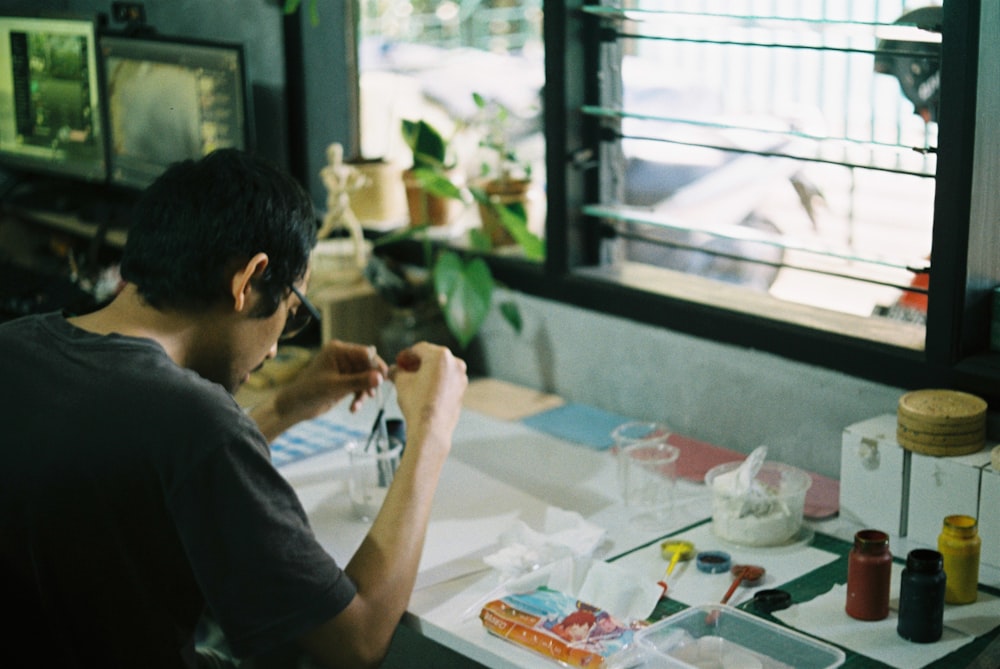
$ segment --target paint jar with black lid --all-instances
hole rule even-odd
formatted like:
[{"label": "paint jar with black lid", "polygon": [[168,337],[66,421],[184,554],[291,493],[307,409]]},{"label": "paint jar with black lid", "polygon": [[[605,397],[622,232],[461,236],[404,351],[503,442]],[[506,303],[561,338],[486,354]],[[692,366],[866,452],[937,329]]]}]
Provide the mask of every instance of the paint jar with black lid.
[{"label": "paint jar with black lid", "polygon": [[946,577],[943,567],[943,557],[938,551],[927,549],[914,549],[908,553],[905,567],[901,574],[897,631],[901,638],[918,643],[931,643],[940,639],[942,632]]}]

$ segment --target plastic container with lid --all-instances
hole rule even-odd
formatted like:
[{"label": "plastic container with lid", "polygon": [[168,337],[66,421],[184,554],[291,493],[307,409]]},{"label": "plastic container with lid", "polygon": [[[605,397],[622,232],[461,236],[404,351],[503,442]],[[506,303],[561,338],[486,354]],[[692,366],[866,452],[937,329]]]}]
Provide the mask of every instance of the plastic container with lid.
[{"label": "plastic container with lid", "polygon": [[742,460],[718,465],[710,469],[705,476],[705,482],[712,491],[712,532],[721,539],[745,546],[777,546],[788,542],[796,537],[802,529],[805,498],[812,481],[808,473],[791,465],[768,461],[763,463],[754,478],[755,495],[736,492],[716,484],[716,479],[740,469]]},{"label": "plastic container with lid", "polygon": [[841,666],[846,658],[842,650],[733,607],[719,604],[709,604],[683,610],[635,633],[633,644],[619,655],[608,658],[607,669],[623,669],[629,667],[648,669],[671,668],[684,669],[704,667],[758,667],[762,669],[777,667],[794,667],[798,669],[828,669]]}]

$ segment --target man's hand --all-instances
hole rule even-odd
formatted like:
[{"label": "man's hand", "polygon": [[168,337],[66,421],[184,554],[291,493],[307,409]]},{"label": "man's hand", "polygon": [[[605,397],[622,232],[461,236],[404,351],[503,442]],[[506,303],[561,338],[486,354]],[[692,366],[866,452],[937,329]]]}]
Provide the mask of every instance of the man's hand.
[{"label": "man's hand", "polygon": [[407,426],[407,443],[411,443],[411,437],[418,437],[414,441],[423,441],[419,437],[425,437],[437,442],[450,444],[452,433],[457,423],[461,409],[461,401],[468,383],[466,364],[463,360],[454,356],[448,348],[422,342],[400,353],[390,374],[396,386],[398,402]]},{"label": "man's hand", "polygon": [[377,356],[373,347],[333,340],[324,345],[305,368],[288,384],[280,389],[272,402],[252,410],[251,414],[266,437],[271,441],[294,424],[317,416],[327,411],[348,395],[352,396],[350,409],[353,413],[358,410],[366,398],[374,397],[375,389],[389,376],[389,369],[384,360]]}]

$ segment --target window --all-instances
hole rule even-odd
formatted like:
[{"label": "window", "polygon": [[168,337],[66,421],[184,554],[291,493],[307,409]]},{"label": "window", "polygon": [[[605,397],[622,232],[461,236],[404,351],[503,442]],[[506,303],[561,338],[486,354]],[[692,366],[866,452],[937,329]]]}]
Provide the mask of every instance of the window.
[{"label": "window", "polygon": [[[992,356],[988,352],[988,291],[1000,279],[985,244],[969,244],[969,233],[992,241],[990,217],[974,216],[976,206],[995,212],[988,183],[974,189],[973,161],[995,165],[996,157],[974,142],[980,3],[946,1],[941,8],[940,32],[892,24],[909,9],[900,2],[759,3],[757,2],[658,1],[546,3],[547,110],[566,110],[549,118],[549,271],[562,279],[559,298],[706,337],[765,350],[899,386],[945,384],[993,394]],[[906,54],[930,47],[940,50],[940,109],[923,119],[893,76],[875,71],[875,60],[889,38],[907,42]],[[678,183],[727,171],[737,184],[749,179],[751,195],[788,185],[783,209],[774,195],[727,209],[727,187],[713,183],[681,202],[695,213],[700,205],[714,208],[710,219],[668,205]],[[816,186],[840,221],[837,243],[817,235],[791,178],[803,174],[801,186]],[[899,300],[924,268],[931,268],[926,317],[900,318]],[[891,233],[865,248],[861,237],[914,203],[904,222],[913,228],[894,242]],[[835,273],[840,287],[824,294],[785,282],[792,273],[816,285],[830,283]],[[678,272],[665,257],[686,255],[688,267],[715,263],[717,272]],[[735,286],[718,266],[741,265]],[[834,301],[856,290],[843,308]],[[743,162],[756,166],[745,170],[725,168]]]},{"label": "window", "polygon": [[[445,63],[454,68],[479,62],[463,56],[503,52],[541,67],[541,41],[513,37],[510,21],[471,22],[502,5],[544,29],[543,127],[547,209],[545,267],[494,257],[494,273],[517,290],[815,364],[893,385],[961,387],[990,397],[1000,376],[1000,364],[989,350],[989,303],[1000,272],[990,250],[998,248],[1000,210],[987,177],[1000,162],[1000,143],[984,112],[1000,103],[979,63],[998,56],[1000,9],[974,0],[926,0],[940,12],[940,22],[904,20],[911,2],[759,2],[752,0],[594,0],[484,2],[362,2],[361,90],[386,73],[420,80],[420,101],[449,119],[461,119],[465,95],[485,83],[507,93],[535,89],[510,73],[465,80],[420,65]],[[938,107],[921,109],[895,75],[888,55],[918,59],[938,76],[916,82],[917,94],[941,83]],[[361,129],[366,153],[386,153],[376,142],[394,142],[396,120],[387,109],[379,132]],[[411,46],[432,33],[436,43],[383,67],[402,34]],[[454,97],[434,98],[435,86]],[[736,188],[743,197],[716,196]],[[396,96],[405,88],[389,84]]]},{"label": "window", "polygon": [[619,9],[596,5],[584,8],[602,23],[600,103],[583,109],[598,120],[602,136],[600,196],[583,210],[609,228],[608,257],[663,267],[726,284],[724,293],[751,293],[871,319],[893,318],[915,324],[864,328],[922,349],[926,296],[920,286],[928,271],[934,203],[940,63],[940,5],[907,12],[901,0],[876,4],[806,3],[754,12],[751,3],[660,3],[665,9]]},{"label": "window", "polygon": [[[361,0],[359,18],[360,153],[367,159],[384,157],[403,170],[411,166],[412,158],[401,133],[402,120],[424,120],[440,131],[449,145],[449,159],[458,163],[458,182],[472,183],[479,175],[485,157],[478,144],[486,130],[472,93],[505,106],[509,111],[507,123],[518,160],[530,165],[534,181],[544,184],[545,156],[542,128],[542,91],[544,80],[541,0]],[[467,228],[480,223],[470,207],[437,236],[458,242]],[[543,230],[544,211],[534,217],[538,233]]]}]

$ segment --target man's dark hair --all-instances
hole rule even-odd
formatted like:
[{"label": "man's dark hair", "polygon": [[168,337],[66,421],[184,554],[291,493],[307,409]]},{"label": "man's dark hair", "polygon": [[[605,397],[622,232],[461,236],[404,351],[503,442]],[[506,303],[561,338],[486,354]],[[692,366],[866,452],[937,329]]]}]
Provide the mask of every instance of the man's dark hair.
[{"label": "man's dark hair", "polygon": [[145,190],[136,203],[121,264],[122,278],[135,284],[141,296],[153,307],[186,309],[207,307],[226,297],[230,272],[245,264],[255,253],[267,253],[270,262],[256,286],[264,298],[256,315],[266,317],[273,314],[291,286],[304,276],[317,233],[317,221],[311,200],[298,182],[262,158],[234,149],[220,149],[199,160],[188,160],[173,164]]}]

